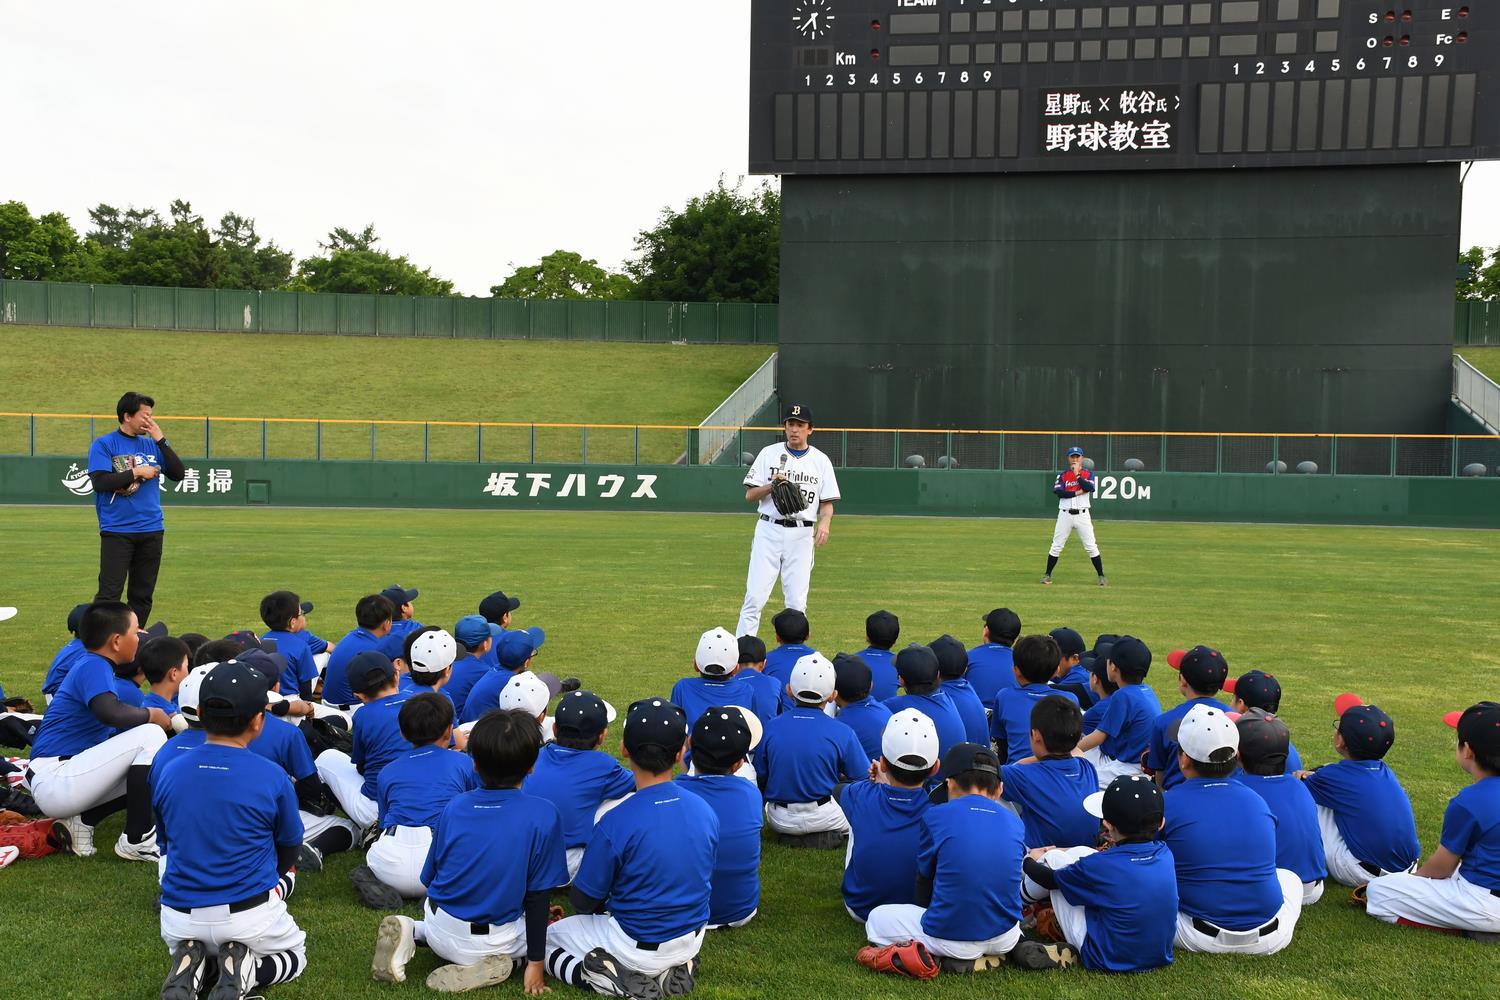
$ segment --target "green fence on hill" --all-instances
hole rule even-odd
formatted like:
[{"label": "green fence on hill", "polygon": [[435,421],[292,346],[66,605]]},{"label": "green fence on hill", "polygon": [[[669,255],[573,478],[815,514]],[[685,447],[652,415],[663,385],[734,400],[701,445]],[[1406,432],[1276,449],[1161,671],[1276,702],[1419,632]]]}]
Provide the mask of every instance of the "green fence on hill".
[{"label": "green fence on hill", "polygon": [[1460,345],[1500,345],[1500,301],[1484,301],[1462,300],[1456,303],[1455,322],[1455,344]]},{"label": "green fence on hill", "polygon": [[127,286],[0,280],[0,324],[200,331],[292,333],[443,339],[513,339],[727,343],[776,343],[778,339],[778,306],[741,303],[686,303],[633,301],[519,300],[454,296],[428,297]]}]

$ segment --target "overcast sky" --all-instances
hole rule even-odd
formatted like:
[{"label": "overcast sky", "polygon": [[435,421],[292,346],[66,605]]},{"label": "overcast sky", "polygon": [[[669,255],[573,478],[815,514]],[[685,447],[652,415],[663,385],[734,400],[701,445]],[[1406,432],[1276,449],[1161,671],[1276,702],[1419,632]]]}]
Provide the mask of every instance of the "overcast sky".
[{"label": "overcast sky", "polygon": [[[212,222],[229,209],[254,217],[261,233],[304,257],[331,228],[375,223],[385,249],[408,255],[471,294],[483,294],[514,268],[563,247],[614,267],[631,254],[634,235],[666,208],[708,189],[722,173],[731,183],[746,171],[749,0],[429,0],[425,3],[328,0],[259,0],[255,3],[0,0],[0,200],[21,199],[36,213],[61,209],[82,232],[96,202],[164,208],[179,196]],[[1466,183],[1463,244],[1500,245],[1500,164],[1479,164]]]}]

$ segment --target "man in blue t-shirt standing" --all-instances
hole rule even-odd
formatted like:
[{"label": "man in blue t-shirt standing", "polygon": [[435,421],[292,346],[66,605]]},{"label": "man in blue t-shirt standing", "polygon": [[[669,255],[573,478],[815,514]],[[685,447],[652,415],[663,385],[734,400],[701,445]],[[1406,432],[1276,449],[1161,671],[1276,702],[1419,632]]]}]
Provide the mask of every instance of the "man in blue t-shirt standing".
[{"label": "man in blue t-shirt standing", "polygon": [[164,525],[160,499],[160,474],[179,482],[185,477],[184,464],[169,445],[153,416],[154,398],[134,392],[126,392],[117,403],[118,429],[91,442],[87,466],[93,488],[100,532],[100,567],[96,602],[119,601],[122,593],[142,624],[149,618],[162,554]]}]

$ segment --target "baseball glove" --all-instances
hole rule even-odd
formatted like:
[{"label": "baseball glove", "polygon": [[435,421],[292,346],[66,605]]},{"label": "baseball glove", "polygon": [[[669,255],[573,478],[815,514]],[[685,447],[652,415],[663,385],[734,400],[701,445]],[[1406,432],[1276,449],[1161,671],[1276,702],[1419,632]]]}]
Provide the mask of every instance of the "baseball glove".
[{"label": "baseball glove", "polygon": [[777,479],[772,482],[770,496],[778,512],[786,518],[799,513],[806,507],[806,502],[801,492],[789,479]]}]

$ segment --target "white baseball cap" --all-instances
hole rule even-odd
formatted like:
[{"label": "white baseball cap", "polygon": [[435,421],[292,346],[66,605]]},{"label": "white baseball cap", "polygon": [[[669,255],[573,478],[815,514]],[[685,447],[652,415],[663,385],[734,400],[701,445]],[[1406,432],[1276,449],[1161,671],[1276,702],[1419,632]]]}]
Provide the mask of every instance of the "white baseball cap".
[{"label": "white baseball cap", "polygon": [[178,705],[180,714],[194,722],[200,721],[198,714],[200,691],[203,680],[217,663],[211,663],[193,667],[180,685],[178,692]]},{"label": "white baseball cap", "polygon": [[764,729],[761,720],[752,710],[743,706],[736,705],[727,707],[738,711],[743,717],[750,734],[750,741],[749,748],[753,750],[762,741]]},{"label": "white baseball cap", "polygon": [[450,667],[456,658],[456,642],[453,636],[444,629],[421,633],[412,643],[410,655],[410,666],[414,672],[431,675],[441,673]]},{"label": "white baseball cap", "polygon": [[524,671],[512,677],[499,696],[498,707],[504,710],[520,710],[533,717],[541,715],[546,709],[551,695],[545,683],[531,671]]},{"label": "white baseball cap", "polygon": [[882,756],[890,763],[914,770],[930,770],[939,759],[940,745],[935,725],[930,717],[912,708],[908,708],[896,713],[888,720],[883,733],[881,745]]},{"label": "white baseball cap", "polygon": [[15,617],[18,613],[18,609],[14,607],[5,606],[7,607],[0,607],[0,621],[5,621]]},{"label": "white baseball cap", "polygon": [[790,687],[794,696],[800,701],[822,704],[834,693],[836,682],[835,671],[830,661],[820,653],[814,652],[798,659],[790,675]]},{"label": "white baseball cap", "polygon": [[738,640],[721,627],[716,627],[703,633],[699,640],[695,654],[695,665],[699,672],[708,676],[724,676],[732,672],[738,665]]},{"label": "white baseball cap", "polygon": [[1205,763],[1225,763],[1233,758],[1239,747],[1239,731],[1234,721],[1230,720],[1223,710],[1200,704],[1193,707],[1182,719],[1178,726],[1177,741],[1182,750],[1192,760]]}]

